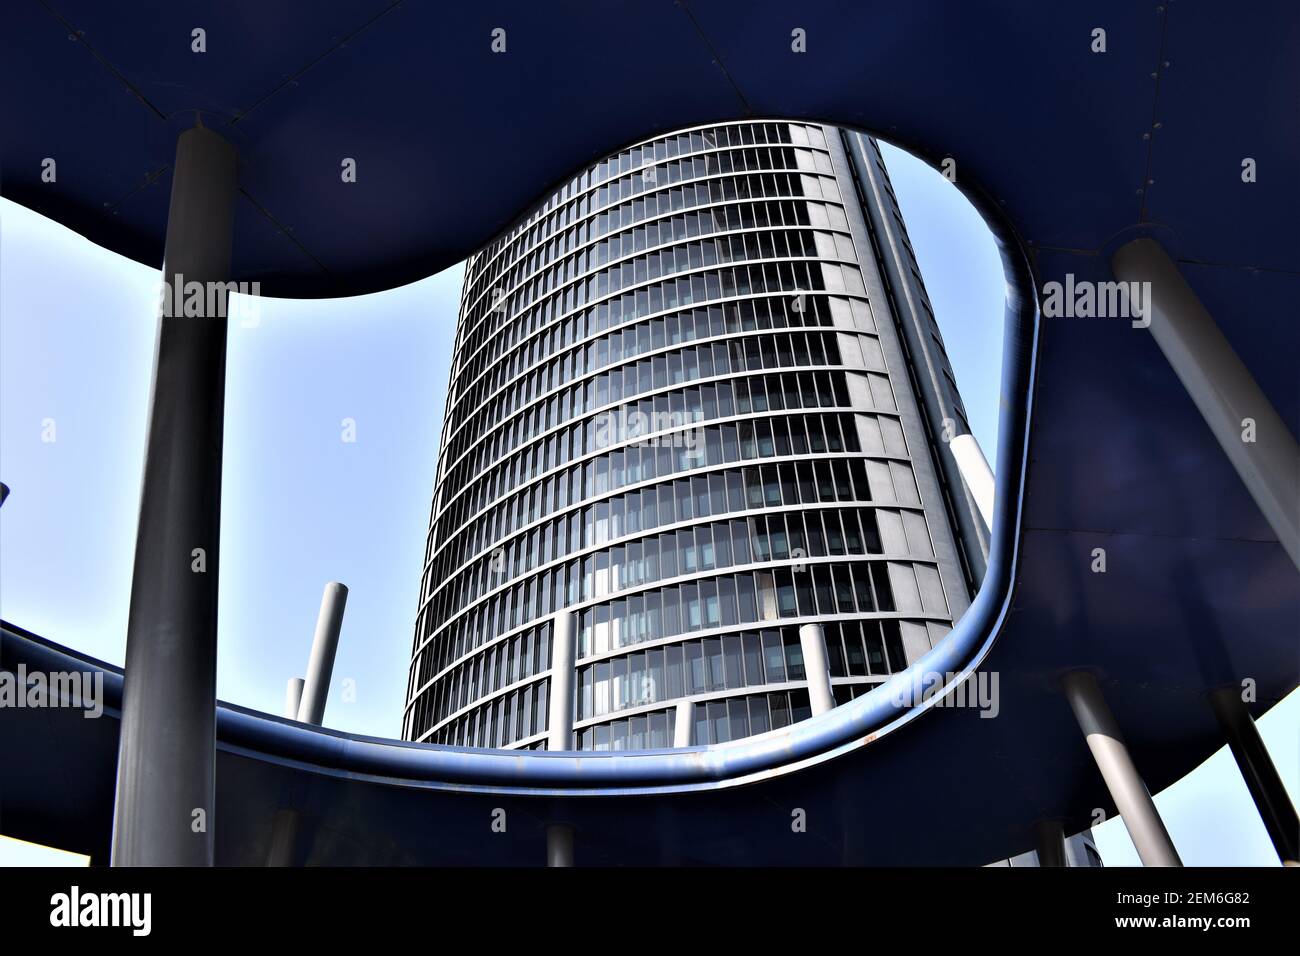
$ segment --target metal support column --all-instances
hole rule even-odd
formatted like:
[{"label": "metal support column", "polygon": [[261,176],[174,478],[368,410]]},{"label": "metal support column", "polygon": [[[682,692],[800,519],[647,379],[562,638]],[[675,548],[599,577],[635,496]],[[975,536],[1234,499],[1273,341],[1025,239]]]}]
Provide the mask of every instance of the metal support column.
[{"label": "metal support column", "polygon": [[[564,751],[573,749],[573,694],[576,653],[575,640],[575,616],[572,611],[562,610],[554,616],[551,639],[551,659],[547,747],[548,751]],[[547,826],[547,867],[572,867],[574,863],[574,828],[568,824],[556,823]]]},{"label": "metal support column", "polygon": [[1063,678],[1064,691],[1098,767],[1141,859],[1145,866],[1182,866],[1177,852],[1150,795],[1135,766],[1094,676],[1086,671],[1074,671]]},{"label": "metal support column", "polygon": [[[347,587],[339,582],[328,582],[324,588],[310,655],[306,678],[290,678],[286,687],[285,717],[319,726],[323,721],[348,593]],[[296,854],[301,815],[296,808],[282,808],[275,814],[267,866],[277,867],[290,866]]]},{"label": "metal support column", "polygon": [[[1137,239],[1118,249],[1112,260],[1113,272],[1121,281],[1150,283],[1149,330],[1294,564],[1300,569],[1300,510],[1295,491],[1300,480],[1300,450],[1294,436],[1167,254],[1151,239]],[[1246,419],[1254,421],[1254,441],[1243,440]]]},{"label": "metal support column", "polygon": [[674,723],[674,733],[673,748],[683,748],[691,746],[693,730],[695,705],[693,701],[687,700],[681,700],[676,704]]},{"label": "metal support column", "polygon": [[561,751],[573,749],[573,695],[575,660],[575,617],[572,611],[558,611],[553,620],[551,643],[551,663],[548,707],[549,711],[547,746],[548,751]]},{"label": "metal support column", "polygon": [[227,322],[225,316],[230,267],[236,167],[236,149],[207,128],[194,128],[180,134],[173,171],[163,270],[174,303],[199,282],[198,314],[160,316],[129,615],[113,830],[112,865],[200,866],[213,864],[218,565]]},{"label": "metal support column", "polygon": [[303,678],[294,677],[289,679],[286,686],[286,695],[283,716],[292,720],[297,720],[301,705],[305,682]]},{"label": "metal support column", "polygon": [[319,726],[323,721],[348,593],[347,587],[340,582],[328,582],[324,588],[298,714],[298,721]]},{"label": "metal support column", "polygon": [[1253,720],[1243,701],[1238,688],[1226,688],[1211,695],[1211,703],[1235,760],[1275,849],[1284,865],[1300,865],[1300,819]]},{"label": "metal support column", "polygon": [[835,704],[830,679],[823,628],[820,624],[805,624],[799,627],[799,634],[805,673],[808,684],[812,715],[816,716],[834,708]]},{"label": "metal support column", "polygon": [[1039,866],[1055,868],[1068,866],[1066,856],[1065,835],[1061,821],[1045,820],[1034,824],[1035,849],[1037,854]]},{"label": "metal support column", "polygon": [[995,495],[995,481],[993,473],[983,452],[973,435],[968,433],[954,437],[949,444],[959,471],[973,498],[987,527],[992,529]]}]

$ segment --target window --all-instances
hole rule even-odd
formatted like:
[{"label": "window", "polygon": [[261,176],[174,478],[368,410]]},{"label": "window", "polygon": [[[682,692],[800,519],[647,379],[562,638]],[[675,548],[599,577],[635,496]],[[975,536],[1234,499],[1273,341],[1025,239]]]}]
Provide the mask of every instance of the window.
[{"label": "window", "polygon": [[763,650],[766,683],[779,683],[787,681],[784,648],[779,631],[764,631],[761,638]]}]

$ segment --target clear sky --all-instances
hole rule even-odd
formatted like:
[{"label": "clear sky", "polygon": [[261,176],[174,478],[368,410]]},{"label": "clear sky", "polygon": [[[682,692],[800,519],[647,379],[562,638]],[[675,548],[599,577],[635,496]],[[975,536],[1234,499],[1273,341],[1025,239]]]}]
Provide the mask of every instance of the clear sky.
[{"label": "clear sky", "polygon": [[[372,296],[334,300],[261,300],[257,324],[230,323],[220,579],[219,696],[234,703],[280,713],[286,680],[304,672],[323,585],[342,580],[351,590],[325,723],[347,731],[398,736],[462,269],[458,267],[409,286]],[[0,477],[13,491],[0,513],[0,614],[8,621],[115,664],[122,663],[156,321],[157,271],[129,262],[16,205],[0,199]],[[991,238],[976,214],[941,176],[903,153],[886,148],[886,157],[976,435],[991,459],[995,447],[1004,282]],[[1222,753],[1156,799],[1186,862],[1208,865],[1277,862],[1231,759]],[[1279,768],[1296,791],[1300,699],[1294,694],[1261,722]],[[1136,854],[1117,820],[1095,831],[1107,865],[1136,864]],[[343,441],[343,420],[355,421],[356,442]],[[352,701],[341,692],[346,681],[356,692]],[[0,840],[0,863],[11,859]]]}]

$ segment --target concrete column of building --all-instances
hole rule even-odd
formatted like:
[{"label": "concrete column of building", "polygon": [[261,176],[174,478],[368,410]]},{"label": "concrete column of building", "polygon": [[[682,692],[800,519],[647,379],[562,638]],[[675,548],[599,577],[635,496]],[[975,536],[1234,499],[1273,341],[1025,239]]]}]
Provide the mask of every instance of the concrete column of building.
[{"label": "concrete column of building", "polygon": [[955,437],[948,443],[961,475],[974,500],[987,527],[992,529],[995,494],[995,481],[993,473],[983,452],[974,436],[968,433]]},{"label": "concrete column of building", "polygon": [[[573,750],[573,668],[577,655],[576,618],[572,611],[560,611],[551,622],[551,682],[549,702],[550,713],[546,726],[546,750]],[[565,823],[552,823],[546,829],[546,866],[573,866],[573,827]]]},{"label": "concrete column of building", "polygon": [[1300,508],[1295,491],[1300,480],[1300,445],[1171,259],[1154,239],[1137,239],[1118,249],[1112,260],[1113,271],[1120,281],[1149,283],[1150,297],[1147,308],[1150,332],[1294,564],[1300,569]]},{"label": "concrete column of building", "polygon": [[[573,612],[565,610],[557,613],[553,619],[551,642],[551,659],[547,751],[563,751],[573,749],[573,694],[576,653],[576,620]],[[567,824],[558,823],[547,826],[547,867],[572,867],[574,863],[574,828]]]},{"label": "concrete column of building", "polygon": [[129,613],[113,830],[112,865],[196,866],[213,864],[218,565],[226,348],[226,283],[230,277],[233,207],[236,188],[236,149],[215,133],[196,127],[180,134],[173,169],[163,269],[169,307],[182,300],[190,283],[200,283],[201,315],[164,314],[159,318],[150,413]]},{"label": "concrete column of building", "polygon": [[1242,699],[1239,689],[1230,687],[1211,694],[1211,703],[1232,753],[1274,847],[1284,865],[1300,865],[1300,819],[1254,722]]},{"label": "concrete column of building", "polygon": [[691,746],[694,721],[694,714],[695,706],[693,701],[687,700],[679,700],[675,710],[673,748],[682,748]]},{"label": "concrete column of building", "polygon": [[547,750],[552,751],[573,750],[573,695],[575,660],[575,614],[566,610],[557,613],[553,619],[551,642],[551,658]]},{"label": "concrete column of building", "polygon": [[[310,654],[306,678],[290,678],[287,683],[284,717],[319,726],[323,721],[348,593],[347,587],[339,582],[328,582],[324,587]],[[288,807],[279,809],[274,817],[267,866],[282,867],[291,865],[296,852],[301,815],[299,809]]]},{"label": "concrete column of building", "polygon": [[834,708],[835,704],[832,690],[825,646],[824,630],[821,624],[804,624],[799,627],[799,635],[812,712],[814,716],[824,713]]},{"label": "concrete column of building", "polygon": [[324,716],[348,593],[347,587],[340,582],[328,582],[324,588],[297,719],[305,723],[320,725]]},{"label": "concrete column of building", "polygon": [[1182,866],[1177,852],[1149,793],[1136,768],[1094,676],[1086,671],[1075,671],[1065,676],[1062,683],[1065,694],[1097,765],[1141,859],[1145,866]]},{"label": "concrete column of building", "polygon": [[[267,867],[283,867],[291,865],[297,837],[299,817],[299,810],[292,808],[280,808],[273,817],[271,841],[267,859]],[[292,720],[298,720],[305,682],[303,678],[294,677],[289,679],[286,686],[286,695],[283,716]]]},{"label": "concrete column of building", "polygon": [[574,867],[574,843],[575,829],[570,824],[549,824],[546,831],[547,839],[547,867]]},{"label": "concrete column of building", "polygon": [[289,719],[297,720],[301,704],[305,682],[303,678],[294,677],[289,679],[286,686],[286,695],[283,716]]},{"label": "concrete column of building", "polygon": [[1056,820],[1038,821],[1034,826],[1035,849],[1040,867],[1064,867],[1068,865],[1066,857],[1066,840],[1062,824]]}]

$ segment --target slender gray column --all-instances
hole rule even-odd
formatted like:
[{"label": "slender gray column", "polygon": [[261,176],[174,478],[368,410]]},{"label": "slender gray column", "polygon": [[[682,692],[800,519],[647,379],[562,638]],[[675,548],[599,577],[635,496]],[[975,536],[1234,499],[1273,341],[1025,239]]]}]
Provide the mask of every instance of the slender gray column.
[{"label": "slender gray column", "polygon": [[[113,830],[112,865],[212,865],[213,861],[218,565],[226,345],[225,286],[215,285],[201,316],[163,315],[159,323],[129,616]],[[237,151],[212,131],[196,127],[179,135],[173,174],[162,277],[178,295],[191,282],[222,284],[229,281]]]},{"label": "slender gray column", "polygon": [[1040,821],[1034,825],[1035,848],[1040,867],[1068,867],[1066,857],[1065,836],[1061,821],[1049,820],[1051,821]]},{"label": "slender gray column", "polygon": [[811,712],[815,716],[833,709],[835,705],[830,680],[823,629],[820,624],[804,624],[798,629],[811,705]]},{"label": "slender gray column", "polygon": [[[292,808],[282,808],[277,810],[272,822],[272,833],[266,866],[277,867],[289,866],[293,858],[297,836],[299,817],[299,810]],[[304,682],[302,678],[295,677],[288,680],[283,716],[297,721],[303,693]]]},{"label": "slender gray column", "polygon": [[552,824],[547,826],[547,867],[574,867],[574,839],[575,831],[573,827],[567,824]]},{"label": "slender gray column", "polygon": [[[1151,333],[1294,564],[1300,569],[1300,508],[1295,491],[1300,484],[1300,447],[1282,419],[1167,254],[1154,240],[1139,238],[1118,249],[1112,260],[1113,272],[1121,281],[1150,283],[1149,320]],[[1255,422],[1255,441],[1243,441],[1244,420]]]},{"label": "slender gray column", "polygon": [[[564,751],[573,749],[573,694],[576,653],[575,638],[575,614],[566,610],[557,613],[553,619],[551,642],[551,660],[547,749],[551,751]],[[547,867],[572,867],[574,863],[574,828],[567,824],[552,824],[547,827]]]},{"label": "slender gray column", "polygon": [[981,448],[973,435],[968,433],[954,437],[948,444],[960,473],[987,527],[992,529],[995,495],[995,481],[993,473]]},{"label": "slender gray column", "polygon": [[286,696],[283,714],[285,718],[296,720],[299,712],[305,683],[303,678],[294,677],[289,679],[286,686]]},{"label": "slender gray column", "polygon": [[694,702],[689,700],[682,700],[677,703],[675,711],[673,748],[682,748],[691,746],[694,720]]},{"label": "slender gray column", "polygon": [[551,659],[547,750],[552,751],[573,750],[573,695],[575,660],[575,621],[573,611],[558,611],[553,620],[551,643]]},{"label": "slender gray column", "polygon": [[298,713],[298,721],[319,726],[323,721],[348,593],[347,587],[339,582],[328,582],[324,589]]},{"label": "slender gray column", "polygon": [[1287,865],[1297,865],[1300,861],[1300,819],[1253,720],[1243,702],[1238,688],[1227,688],[1211,694],[1211,702],[1235,760],[1281,862]]},{"label": "slender gray column", "polygon": [[1089,672],[1075,671],[1062,680],[1064,691],[1098,767],[1141,859],[1145,866],[1182,866],[1177,852],[1150,795],[1135,766],[1095,678]]},{"label": "slender gray column", "polygon": [[[324,715],[348,592],[346,586],[338,582],[328,582],[324,589],[311,651],[306,679],[294,677],[287,681],[284,717],[320,726]],[[282,867],[290,865],[295,853],[301,813],[295,808],[281,808],[274,817],[267,866]]]},{"label": "slender gray column", "polygon": [[[339,582],[328,582],[324,588],[306,678],[290,678],[286,687],[285,716],[303,722],[319,726],[323,721],[348,593],[347,587]],[[267,865],[273,867],[289,866],[294,858],[300,823],[300,812],[295,808],[282,808],[275,814]]]}]

